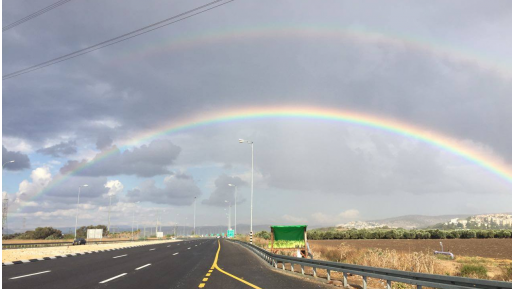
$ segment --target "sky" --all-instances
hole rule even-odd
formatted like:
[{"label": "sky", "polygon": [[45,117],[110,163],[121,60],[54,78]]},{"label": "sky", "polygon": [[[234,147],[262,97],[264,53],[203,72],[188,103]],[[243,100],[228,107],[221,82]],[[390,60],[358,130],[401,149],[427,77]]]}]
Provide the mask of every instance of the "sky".
[{"label": "sky", "polygon": [[[80,189],[79,225],[106,224],[111,201],[111,224],[128,225],[135,219],[141,224],[154,224],[159,217],[164,225],[181,224],[192,225],[196,209],[196,226],[227,224],[227,211],[237,209],[237,224],[250,224],[252,146],[237,139],[253,140],[254,172],[253,224],[329,226],[357,220],[371,220],[412,214],[433,215],[512,212],[512,1],[254,1],[236,0],[215,9],[94,52],[2,81],[2,163],[9,162],[2,170],[2,191],[9,199],[9,228],[33,228],[39,226],[74,226],[79,186],[88,184]],[[3,32],[3,75],[82,49],[208,3],[204,1],[126,0],[122,1],[74,0]],[[380,128],[383,122],[413,128],[416,132],[439,136],[508,172],[508,177],[439,146],[410,135]],[[3,27],[56,1],[3,1]],[[373,126],[322,118],[329,111],[375,120]],[[298,111],[316,111],[318,117],[261,115],[270,110]]]}]

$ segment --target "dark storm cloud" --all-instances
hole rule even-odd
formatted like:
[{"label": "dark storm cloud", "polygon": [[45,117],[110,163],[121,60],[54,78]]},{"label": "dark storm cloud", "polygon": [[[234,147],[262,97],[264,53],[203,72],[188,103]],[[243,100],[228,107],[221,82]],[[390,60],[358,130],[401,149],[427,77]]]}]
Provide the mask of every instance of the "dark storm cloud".
[{"label": "dark storm cloud", "polygon": [[127,192],[127,201],[132,202],[140,201],[143,202],[148,202],[156,204],[165,204],[181,206],[185,206],[190,205],[194,202],[194,198],[200,196],[201,192],[191,176],[181,173],[177,174],[171,175],[164,179],[164,188],[157,187],[154,180],[148,180],[142,183],[136,188]]},{"label": "dark storm cloud", "polygon": [[66,142],[62,142],[56,145],[41,149],[37,150],[37,152],[42,154],[49,155],[55,157],[59,157],[73,154],[77,152],[76,143],[76,141],[70,141]]},{"label": "dark storm cloud", "polygon": [[[239,190],[244,186],[248,185],[242,179],[238,177],[232,177],[225,174],[221,174],[215,181],[215,190],[211,194],[208,199],[203,200],[202,203],[207,205],[220,207],[227,206],[227,201],[232,203],[233,205],[234,201],[235,191],[234,187],[229,186],[230,183],[237,186]],[[241,191],[239,191],[238,203],[238,204],[244,202],[244,199],[240,196]]]},{"label": "dark storm cloud", "polygon": [[[91,163],[92,165],[77,172],[78,175],[89,176],[103,176],[126,175],[135,175],[143,177],[148,177],[170,173],[166,167],[174,163],[181,150],[179,147],[167,140],[154,140],[148,145],[144,145],[122,152],[116,147],[111,148],[114,152],[103,152],[96,155],[94,159],[90,161],[84,160],[81,161],[71,160],[59,170],[63,175],[76,169],[81,166]],[[105,160],[101,160],[105,153],[109,154]]]},{"label": "dark storm cloud", "polygon": [[[217,28],[254,26],[264,22],[274,23],[283,16],[280,12],[266,12],[264,2],[248,3],[235,3],[180,24],[180,28],[172,26],[74,60],[5,83],[4,114],[10,125],[4,124],[4,134],[37,142],[66,133],[76,133],[91,140],[100,131],[110,131],[114,140],[118,132],[134,133],[171,119],[180,119],[207,109],[214,110],[235,106],[273,106],[290,103],[342,108],[394,117],[400,120],[460,138],[470,139],[490,146],[510,163],[511,149],[511,83],[478,66],[431,54],[430,50],[408,49],[384,43],[363,43],[351,38],[316,39],[287,37],[269,41],[254,38],[226,43],[195,46],[188,50],[175,50],[166,54],[170,34],[179,37],[188,29],[200,34],[213,24],[209,21],[229,14]],[[332,3],[324,9],[312,9],[312,3],[295,4],[291,2],[273,3],[284,8],[295,7],[296,14],[288,16],[293,23],[304,21],[324,23],[332,21],[334,26],[346,27],[358,22],[366,28],[382,30],[385,38],[391,37],[387,31],[404,30],[416,35],[423,31],[428,39],[449,38],[453,35],[469,35],[464,41],[473,48],[482,34],[497,41],[489,41],[489,49],[503,51],[511,43],[502,39],[510,39],[510,30],[502,25],[511,21],[501,3],[487,4],[477,1],[456,19],[450,11],[461,11],[460,1],[444,7],[444,13],[430,5],[431,10],[419,3],[403,6],[402,11],[390,11],[391,6],[364,1],[348,7],[341,3]],[[79,48],[78,43],[95,43],[128,29],[115,24],[126,15],[119,13],[117,4],[110,3],[98,11],[99,3],[86,4],[77,2],[52,11],[63,17],[57,22],[45,16],[7,33],[4,67],[18,67],[21,62],[37,63],[55,55],[55,44],[64,52]],[[130,25],[134,28],[165,17],[173,11],[183,10],[196,3],[181,4],[170,9],[150,9],[155,3],[148,3],[143,9],[138,1],[126,1],[124,9],[138,12]],[[25,8],[11,3],[5,8],[6,19],[15,19]],[[27,38],[38,23],[57,33],[39,35]],[[45,43],[37,55],[31,53],[30,40]],[[478,17],[497,28],[492,36],[484,25],[476,25]],[[152,52],[154,47],[143,46],[147,39],[162,49],[162,54]],[[118,129],[107,126],[103,120],[113,120],[119,125]],[[241,11],[241,17],[234,16],[233,11]],[[97,29],[96,24],[110,29]],[[38,95],[38,102],[33,101],[33,95]],[[472,11],[488,11],[478,15]],[[60,85],[44,85],[58,81]],[[377,13],[384,10],[392,12],[387,14]],[[84,20],[95,25],[83,25]],[[442,17],[438,23],[431,22]]]},{"label": "dark storm cloud", "polygon": [[[2,161],[7,164],[2,168],[6,170],[17,171],[30,168],[30,161],[28,156],[27,155],[20,152],[8,151],[3,145],[2,148]],[[13,161],[14,159],[14,163],[6,163],[8,162]]]}]

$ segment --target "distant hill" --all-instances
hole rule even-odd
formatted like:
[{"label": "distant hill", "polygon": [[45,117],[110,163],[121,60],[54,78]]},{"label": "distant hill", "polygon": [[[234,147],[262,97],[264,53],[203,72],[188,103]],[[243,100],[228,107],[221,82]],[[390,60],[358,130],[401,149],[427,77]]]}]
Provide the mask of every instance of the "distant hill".
[{"label": "distant hill", "polygon": [[380,223],[390,227],[407,228],[405,229],[414,228],[424,228],[435,225],[435,224],[447,222],[451,219],[456,218],[466,218],[473,215],[471,214],[461,215],[444,215],[436,216],[414,215],[409,215],[379,220],[375,220],[374,222]]},{"label": "distant hill", "polygon": [[460,214],[458,215],[443,215],[437,216],[415,215],[409,215],[390,218],[376,220],[360,221],[355,221],[337,225],[338,228],[353,228],[362,229],[379,228],[385,226],[392,228],[398,228],[411,229],[415,228],[420,229],[426,228],[434,225],[440,223],[448,222],[450,219],[459,218],[466,218],[473,215],[471,214]]}]

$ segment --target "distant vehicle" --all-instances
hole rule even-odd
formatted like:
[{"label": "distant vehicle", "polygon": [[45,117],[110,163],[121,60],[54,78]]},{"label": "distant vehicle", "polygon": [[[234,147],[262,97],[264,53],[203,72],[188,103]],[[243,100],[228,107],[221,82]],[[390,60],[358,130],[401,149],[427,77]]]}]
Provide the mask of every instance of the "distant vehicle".
[{"label": "distant vehicle", "polygon": [[78,238],[73,241],[73,245],[86,245],[86,240],[83,238]]}]

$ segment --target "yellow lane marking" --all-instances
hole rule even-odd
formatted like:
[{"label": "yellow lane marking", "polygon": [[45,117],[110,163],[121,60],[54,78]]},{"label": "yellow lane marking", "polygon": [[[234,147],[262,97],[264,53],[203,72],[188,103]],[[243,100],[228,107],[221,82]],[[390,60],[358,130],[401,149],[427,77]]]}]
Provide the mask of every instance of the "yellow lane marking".
[{"label": "yellow lane marking", "polygon": [[198,288],[203,288],[205,285],[205,283],[200,283]]},{"label": "yellow lane marking", "polygon": [[210,270],[207,272],[212,273],[213,270]]},{"label": "yellow lane marking", "polygon": [[209,273],[207,273],[206,276],[208,277],[212,274]]},{"label": "yellow lane marking", "polygon": [[263,289],[253,284],[239,278],[229,273],[224,271],[220,268],[218,267],[217,263],[220,250],[221,247],[220,242],[218,239],[218,246],[219,244],[218,250],[216,254],[215,259],[212,266],[222,273],[226,274],[226,275],[231,277],[253,288],[258,289]]},{"label": "yellow lane marking", "polygon": [[208,278],[203,278],[202,282],[203,281],[204,282],[208,281]]}]

